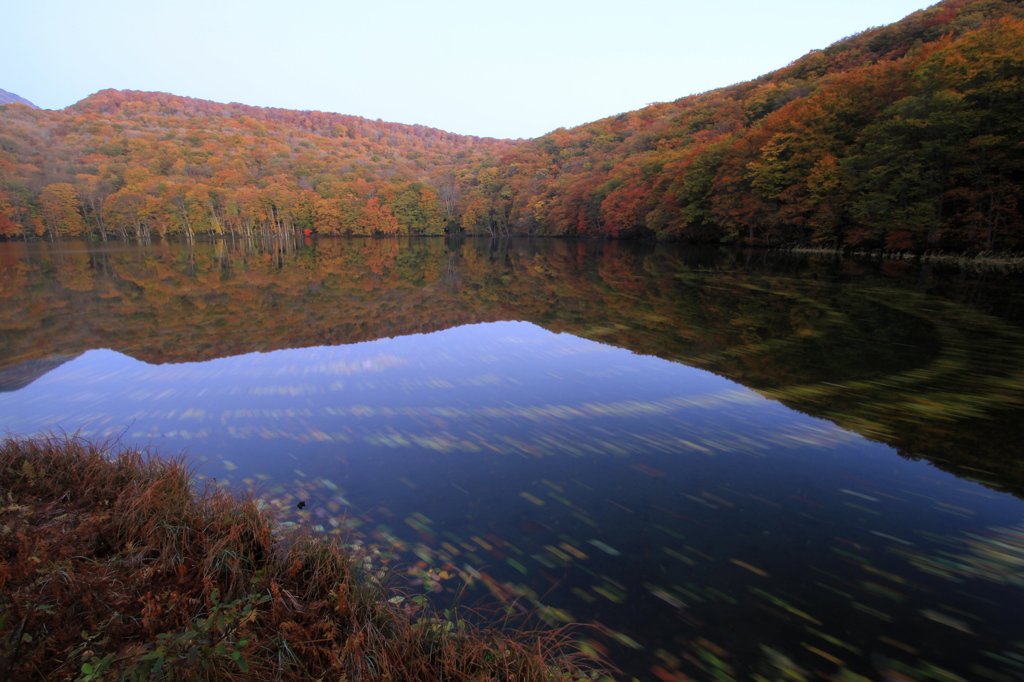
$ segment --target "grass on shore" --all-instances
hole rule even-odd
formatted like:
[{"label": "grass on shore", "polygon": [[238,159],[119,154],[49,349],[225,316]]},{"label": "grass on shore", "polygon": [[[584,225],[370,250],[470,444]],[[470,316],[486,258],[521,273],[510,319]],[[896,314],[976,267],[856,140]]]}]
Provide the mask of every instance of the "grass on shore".
[{"label": "grass on shore", "polygon": [[460,617],[394,603],[381,575],[368,573],[361,560],[331,539],[298,532],[283,542],[275,538],[273,521],[252,498],[241,500],[211,486],[197,487],[183,458],[164,459],[136,449],[111,449],[74,438],[54,437],[28,439],[9,437],[0,444],[0,680],[251,680],[516,680],[520,682],[607,679],[592,661],[578,654],[567,631],[506,632],[470,624]]}]

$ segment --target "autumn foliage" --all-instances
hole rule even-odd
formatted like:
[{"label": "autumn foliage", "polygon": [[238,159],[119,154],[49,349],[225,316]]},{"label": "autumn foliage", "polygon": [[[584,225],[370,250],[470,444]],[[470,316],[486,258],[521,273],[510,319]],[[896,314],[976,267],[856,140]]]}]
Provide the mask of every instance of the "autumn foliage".
[{"label": "autumn foliage", "polygon": [[327,235],[442,235],[454,218],[454,206],[444,204],[453,188],[450,170],[455,159],[468,163],[489,152],[511,148],[512,142],[455,135],[435,129],[372,121],[352,116],[220,104],[164,94],[105,90],[61,111],[42,111],[15,104],[0,109],[0,234],[7,237],[95,235],[103,239],[209,235],[246,236],[309,229]]},{"label": "autumn foliage", "polygon": [[474,228],[483,232],[487,219],[507,231],[557,235],[645,236],[707,242],[740,242],[771,246],[805,244],[878,249],[939,250],[1003,250],[1020,248],[1024,227],[1024,122],[1019,113],[1024,110],[1024,11],[1017,2],[950,0],[886,27],[865,31],[753,81],[622,114],[520,144],[478,173],[498,171],[467,191],[486,207]]},{"label": "autumn foliage", "polygon": [[62,111],[42,111],[15,104],[0,107],[0,235],[9,238],[94,234],[102,238],[264,234],[303,229],[330,235],[433,235],[449,232],[567,236],[642,237],[779,246],[802,244],[873,249],[1003,251],[1021,248],[1024,220],[1024,8],[1013,0],[947,0],[891,25],[859,33],[755,80],[626,113],[525,141],[496,140],[334,114],[226,105],[157,93],[102,91]]}]

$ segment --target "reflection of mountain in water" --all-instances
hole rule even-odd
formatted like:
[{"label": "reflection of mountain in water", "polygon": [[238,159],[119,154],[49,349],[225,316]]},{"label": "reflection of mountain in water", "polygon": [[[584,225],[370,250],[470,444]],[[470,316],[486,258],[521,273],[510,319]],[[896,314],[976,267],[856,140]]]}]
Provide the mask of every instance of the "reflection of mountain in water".
[{"label": "reflection of mountain in water", "polygon": [[71,355],[54,354],[46,357],[29,360],[5,367],[0,368],[0,392],[11,392],[20,390],[54,369],[77,357],[80,353]]},{"label": "reflection of mountain in water", "polygon": [[305,248],[227,244],[123,246],[91,251],[66,245],[1,245],[4,260],[19,263],[0,274],[0,358],[44,357],[106,346],[151,363],[195,361],[256,351],[358,342],[496,320],[518,320],[713,371],[795,408],[892,445],[908,456],[924,456],[947,470],[1024,494],[1024,446],[1018,441],[1024,393],[1024,332],[1006,317],[1016,311],[1014,286],[962,271],[947,279],[906,261],[861,264],[768,254],[686,250],[663,245],[560,241],[449,241],[439,240],[326,240]]}]

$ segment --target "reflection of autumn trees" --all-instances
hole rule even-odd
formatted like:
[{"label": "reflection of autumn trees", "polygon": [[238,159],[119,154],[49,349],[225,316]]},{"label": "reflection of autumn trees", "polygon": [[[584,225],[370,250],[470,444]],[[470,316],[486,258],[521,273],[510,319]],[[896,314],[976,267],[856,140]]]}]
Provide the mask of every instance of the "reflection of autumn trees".
[{"label": "reflection of autumn trees", "polygon": [[455,231],[494,237],[512,235],[643,237],[780,246],[798,244],[880,249],[1019,250],[1024,229],[1024,85],[1024,8],[1010,0],[946,0],[896,23],[852,36],[755,80],[621,114],[526,141],[499,141],[341,115],[220,104],[157,93],[102,91],[58,113],[13,104],[0,107],[0,237],[90,234],[119,237],[280,234],[302,229],[329,235],[433,235]]},{"label": "reflection of autumn trees", "polygon": [[[4,366],[56,354],[71,355],[92,348],[111,348],[151,363],[196,361],[256,351],[360,342],[391,336],[437,331],[464,324],[515,319],[715,372],[794,407],[891,444],[911,455],[936,455],[1024,483],[1024,473],[1016,470],[1021,447],[1013,435],[1024,398],[1024,344],[1012,281],[1004,286],[981,274],[943,278],[907,262],[864,264],[614,242],[549,240],[485,241],[405,238],[320,240],[310,247],[275,240],[138,246],[123,244],[91,251],[82,244],[9,244],[0,249],[0,357]],[[974,464],[962,458],[974,451]]]}]

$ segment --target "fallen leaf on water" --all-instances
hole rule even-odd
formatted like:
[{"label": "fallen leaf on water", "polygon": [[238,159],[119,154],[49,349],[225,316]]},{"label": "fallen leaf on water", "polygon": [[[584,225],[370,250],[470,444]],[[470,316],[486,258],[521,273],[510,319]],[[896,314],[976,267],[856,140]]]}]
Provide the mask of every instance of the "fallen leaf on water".
[{"label": "fallen leaf on water", "polygon": [[929,609],[924,609],[921,612],[925,617],[938,623],[943,624],[968,634],[974,634],[970,629],[967,623],[958,619],[951,617]]},{"label": "fallen leaf on water", "polygon": [[595,539],[590,539],[589,543],[608,554],[612,556],[618,556],[622,553],[607,544]]},{"label": "fallen leaf on water", "polygon": [[520,496],[532,503],[538,506],[546,505],[544,501],[527,492],[521,492]]},{"label": "fallen leaf on water", "polygon": [[666,473],[642,463],[632,465],[632,468],[646,475],[657,478],[660,477],[664,477]]},{"label": "fallen leaf on water", "polygon": [[733,558],[729,560],[736,565],[741,567],[763,577],[767,577],[769,574],[763,570],[749,564],[738,559]]},{"label": "fallen leaf on water", "polygon": [[675,608],[684,608],[686,604],[665,591],[657,588],[650,589],[651,594],[661,599]]},{"label": "fallen leaf on water", "polygon": [[844,661],[820,649],[805,643],[801,643],[803,647],[812,652],[839,666],[845,665]]},{"label": "fallen leaf on water", "polygon": [[565,551],[579,559],[589,559],[588,555],[587,555],[566,542],[559,543],[559,547],[565,550]]},{"label": "fallen leaf on water", "polygon": [[918,655],[919,651],[915,648],[897,640],[884,636],[880,636],[878,640],[896,647],[912,655]]}]

